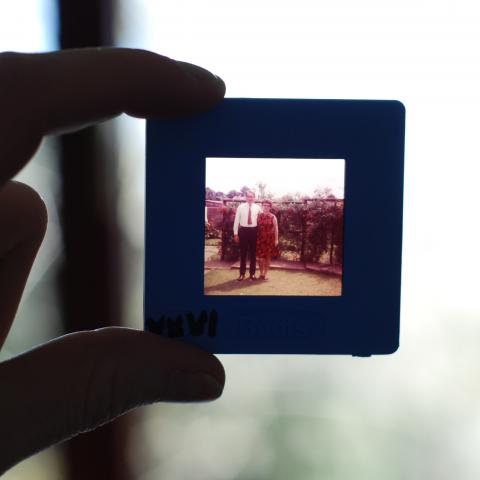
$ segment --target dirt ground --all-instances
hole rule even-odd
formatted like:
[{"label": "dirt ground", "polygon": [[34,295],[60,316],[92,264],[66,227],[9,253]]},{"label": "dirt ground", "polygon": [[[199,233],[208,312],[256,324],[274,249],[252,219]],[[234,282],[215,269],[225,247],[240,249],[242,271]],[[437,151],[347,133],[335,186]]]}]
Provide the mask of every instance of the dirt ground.
[{"label": "dirt ground", "polygon": [[204,278],[206,295],[272,295],[285,296],[289,295],[304,296],[337,296],[341,295],[341,278],[338,276],[308,271],[296,271],[276,269],[269,271],[267,281],[258,280],[254,281],[248,279],[248,273],[243,281],[237,281],[238,275],[238,269],[220,270],[210,270],[206,272]]}]

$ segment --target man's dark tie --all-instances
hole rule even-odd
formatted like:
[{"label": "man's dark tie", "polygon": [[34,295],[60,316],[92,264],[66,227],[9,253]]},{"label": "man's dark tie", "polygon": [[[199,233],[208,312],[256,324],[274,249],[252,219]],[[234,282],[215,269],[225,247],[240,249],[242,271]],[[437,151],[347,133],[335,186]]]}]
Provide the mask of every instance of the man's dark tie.
[{"label": "man's dark tie", "polygon": [[252,223],[251,207],[251,205],[249,205],[248,220],[248,225],[251,225]]}]

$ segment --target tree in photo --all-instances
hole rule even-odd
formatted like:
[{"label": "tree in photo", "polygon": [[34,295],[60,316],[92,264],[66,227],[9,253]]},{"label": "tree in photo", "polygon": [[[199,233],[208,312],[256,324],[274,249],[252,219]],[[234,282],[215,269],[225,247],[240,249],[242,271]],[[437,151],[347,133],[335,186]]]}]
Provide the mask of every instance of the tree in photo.
[{"label": "tree in photo", "polygon": [[267,184],[264,182],[259,181],[256,185],[258,193],[257,198],[257,199],[261,201],[264,200],[271,200],[273,199],[273,195],[267,188]]}]

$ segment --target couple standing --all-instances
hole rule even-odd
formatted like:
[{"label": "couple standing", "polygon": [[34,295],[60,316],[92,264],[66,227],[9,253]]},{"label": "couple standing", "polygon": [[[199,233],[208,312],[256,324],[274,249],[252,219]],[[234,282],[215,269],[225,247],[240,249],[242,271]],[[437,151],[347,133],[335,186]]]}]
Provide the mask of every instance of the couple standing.
[{"label": "couple standing", "polygon": [[246,259],[248,251],[250,263],[249,272],[251,280],[256,280],[256,260],[258,259],[260,270],[260,279],[267,280],[267,273],[270,266],[271,256],[278,256],[278,223],[276,217],[270,211],[272,204],[269,200],[263,200],[261,209],[258,204],[254,204],[255,194],[249,190],[246,194],[246,202],[242,204],[237,208],[234,222],[234,241],[240,245],[240,274],[237,280],[241,281],[244,280],[246,271]]}]

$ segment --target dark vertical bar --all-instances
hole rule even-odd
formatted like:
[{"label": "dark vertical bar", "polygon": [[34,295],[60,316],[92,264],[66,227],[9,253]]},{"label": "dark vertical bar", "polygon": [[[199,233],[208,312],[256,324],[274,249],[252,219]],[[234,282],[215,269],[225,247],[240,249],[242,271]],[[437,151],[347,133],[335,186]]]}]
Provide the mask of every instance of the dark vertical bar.
[{"label": "dark vertical bar", "polygon": [[307,202],[305,199],[303,203],[303,208],[301,212],[300,211],[301,225],[301,248],[300,259],[304,264],[306,267],[305,250],[307,238],[307,222],[305,213],[306,211],[307,206]]},{"label": "dark vertical bar", "polygon": [[333,265],[334,242],[335,238],[334,227],[335,229],[335,218],[332,218],[331,224],[330,239],[329,259],[329,264],[332,265]]},{"label": "dark vertical bar", "polygon": [[[105,128],[91,127],[75,133],[62,136],[60,140],[61,169],[63,192],[62,224],[65,244],[65,259],[60,281],[65,327],[67,332],[96,328],[118,324],[120,317],[120,238],[116,221],[114,184],[116,180],[115,148],[104,138]],[[126,419],[122,418],[93,432],[78,436],[65,444],[65,458],[68,480],[98,479],[107,480],[127,480],[130,476],[127,468],[125,450],[127,443],[128,426]],[[114,0],[84,0],[80,1],[58,0],[61,49],[103,46],[112,45]]]}]

